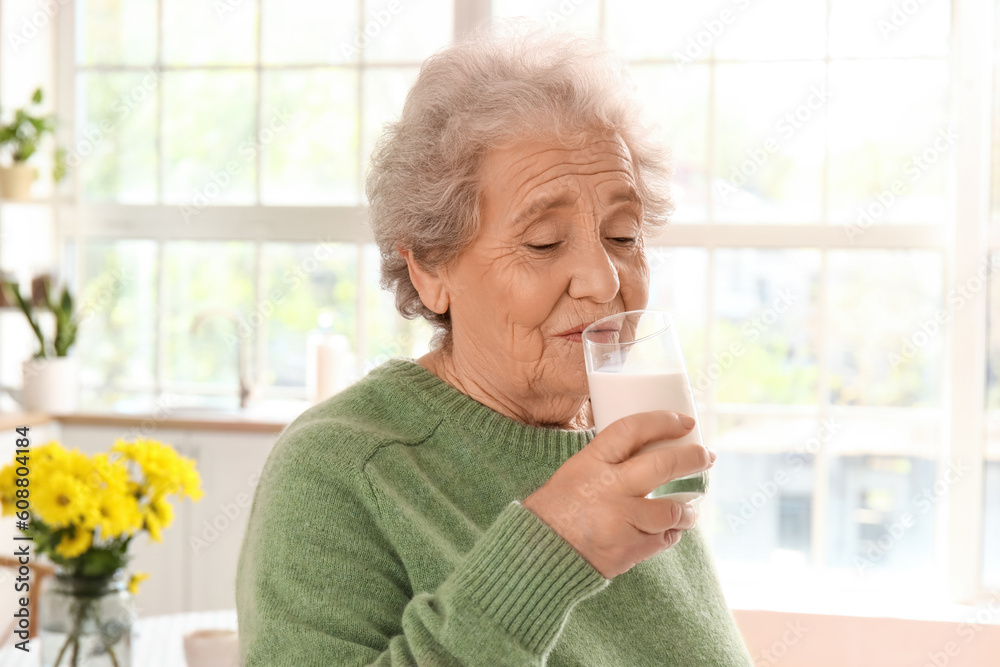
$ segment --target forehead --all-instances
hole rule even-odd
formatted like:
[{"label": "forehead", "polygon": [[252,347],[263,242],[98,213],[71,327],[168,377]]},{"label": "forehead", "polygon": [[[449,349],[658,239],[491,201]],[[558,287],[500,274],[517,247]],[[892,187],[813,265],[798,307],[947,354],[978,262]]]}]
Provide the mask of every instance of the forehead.
[{"label": "forehead", "polygon": [[484,196],[501,196],[509,200],[527,196],[531,191],[579,187],[581,179],[599,190],[603,184],[613,185],[625,182],[633,186],[633,165],[628,147],[619,136],[611,134],[593,134],[577,145],[568,145],[552,140],[527,139],[493,151],[485,159],[483,164]]}]

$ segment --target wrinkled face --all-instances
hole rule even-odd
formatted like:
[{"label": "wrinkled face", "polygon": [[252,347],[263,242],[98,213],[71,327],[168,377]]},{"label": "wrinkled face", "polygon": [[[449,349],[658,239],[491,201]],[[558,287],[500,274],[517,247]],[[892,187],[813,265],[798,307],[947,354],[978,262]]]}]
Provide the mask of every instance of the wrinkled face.
[{"label": "wrinkled face", "polygon": [[595,135],[580,148],[530,139],[488,155],[482,172],[481,229],[474,242],[446,269],[455,355],[474,361],[504,395],[557,400],[588,396],[580,331],[592,322],[610,314],[647,306],[649,270],[643,246],[641,204],[636,191],[629,151],[616,135]]}]

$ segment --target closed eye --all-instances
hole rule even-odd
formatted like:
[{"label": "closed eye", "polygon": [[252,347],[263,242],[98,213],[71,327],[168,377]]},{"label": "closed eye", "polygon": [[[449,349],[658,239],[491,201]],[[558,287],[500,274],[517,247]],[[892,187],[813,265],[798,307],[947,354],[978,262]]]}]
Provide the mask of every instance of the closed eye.
[{"label": "closed eye", "polygon": [[634,245],[637,243],[638,239],[634,237],[611,237],[611,240],[619,244],[624,245]]},{"label": "closed eye", "polygon": [[553,250],[561,244],[558,242],[553,243],[545,244],[527,244],[527,247],[532,250],[539,251],[548,251]]}]

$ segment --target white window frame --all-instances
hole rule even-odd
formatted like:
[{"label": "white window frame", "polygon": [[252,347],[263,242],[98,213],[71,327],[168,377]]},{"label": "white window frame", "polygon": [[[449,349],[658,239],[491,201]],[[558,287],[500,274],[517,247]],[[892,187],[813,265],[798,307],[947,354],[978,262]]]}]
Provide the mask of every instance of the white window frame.
[{"label": "white window frame", "polygon": [[[820,294],[827,294],[827,261],[829,250],[920,249],[940,252],[944,268],[943,295],[973,276],[991,252],[1000,252],[1000,225],[989,225],[989,157],[993,51],[993,0],[953,0],[952,35],[949,63],[953,90],[952,115],[958,126],[953,221],[939,225],[875,225],[850,240],[842,227],[829,224],[767,225],[676,224],[650,245],[669,247],[694,247],[708,249],[707,360],[712,358],[714,248],[816,248],[822,253]],[[947,445],[941,450],[937,469],[942,470],[952,463],[973,464],[973,471],[952,488],[947,502],[938,503],[935,526],[947,526],[947,537],[934,536],[936,560],[946,573],[950,601],[971,605],[991,594],[982,585],[984,466],[986,427],[984,382],[969,380],[982,377],[985,366],[987,290],[980,290],[968,305],[953,312],[947,332],[945,373],[939,410],[934,411],[940,418]],[[79,191],[75,173],[55,197],[57,237],[62,248],[69,242],[95,238],[172,240],[177,239],[222,239],[255,241],[258,266],[262,241],[337,242],[360,244],[371,242],[364,207],[210,206],[199,213],[199,224],[176,234],[176,206],[87,205],[74,195]],[[56,61],[57,111],[62,118],[75,117],[75,2],[69,0],[58,13]],[[821,449],[814,462],[813,553],[820,565],[826,551],[822,527],[827,518],[829,459]],[[491,0],[455,0],[454,33],[461,36],[490,14]],[[821,419],[840,409],[831,406],[824,340],[820,340],[820,404],[805,411],[793,407],[777,413],[810,414]],[[358,358],[363,360],[366,322],[363,289],[359,289],[357,326]],[[718,405],[709,397],[706,415],[738,413],[741,407]],[[158,377],[162,377],[164,324],[159,322]],[[893,415],[893,410],[865,409],[865,415]],[[62,143],[71,144],[69,124],[63,124]],[[358,276],[364,276],[364,255],[358,250]],[[263,357],[263,340],[258,336],[257,360]],[[257,280],[257,297],[263,288]],[[826,303],[819,306],[825,318]]]}]

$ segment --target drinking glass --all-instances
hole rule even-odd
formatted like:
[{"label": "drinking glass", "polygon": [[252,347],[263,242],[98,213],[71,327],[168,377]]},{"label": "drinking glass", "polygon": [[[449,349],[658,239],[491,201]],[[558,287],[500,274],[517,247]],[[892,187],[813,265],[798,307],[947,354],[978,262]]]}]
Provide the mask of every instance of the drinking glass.
[{"label": "drinking glass", "polygon": [[[594,322],[581,333],[593,414],[598,433],[611,423],[628,415],[651,410],[670,410],[689,415],[697,420],[694,428],[683,437],[650,443],[642,451],[663,447],[703,442],[687,371],[675,325],[668,313],[654,310],[637,310],[617,314]],[[648,494],[648,498],[668,496],[682,502],[699,504],[708,488],[708,472],[704,471],[669,481]]]}]

